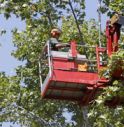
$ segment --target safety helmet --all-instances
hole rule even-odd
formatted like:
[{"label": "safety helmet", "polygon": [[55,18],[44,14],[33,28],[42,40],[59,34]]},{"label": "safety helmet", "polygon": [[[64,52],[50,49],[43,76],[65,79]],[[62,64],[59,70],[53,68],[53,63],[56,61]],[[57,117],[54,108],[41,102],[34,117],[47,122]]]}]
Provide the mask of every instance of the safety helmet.
[{"label": "safety helmet", "polygon": [[58,28],[54,28],[51,30],[51,34],[54,32],[58,33],[56,34],[61,34],[62,33],[60,29]]}]

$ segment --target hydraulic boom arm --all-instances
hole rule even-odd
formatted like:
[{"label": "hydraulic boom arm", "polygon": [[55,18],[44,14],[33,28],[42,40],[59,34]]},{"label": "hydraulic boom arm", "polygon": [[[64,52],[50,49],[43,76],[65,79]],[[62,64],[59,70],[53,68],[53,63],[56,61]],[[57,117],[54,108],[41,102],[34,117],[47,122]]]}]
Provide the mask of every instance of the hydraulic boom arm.
[{"label": "hydraulic boom arm", "polygon": [[123,24],[124,26],[124,16],[118,15],[120,14],[117,14],[113,15],[111,19],[107,21],[106,27],[106,31],[107,43],[107,52],[108,56],[111,56],[112,53],[118,51],[118,42],[120,38],[120,29]]}]

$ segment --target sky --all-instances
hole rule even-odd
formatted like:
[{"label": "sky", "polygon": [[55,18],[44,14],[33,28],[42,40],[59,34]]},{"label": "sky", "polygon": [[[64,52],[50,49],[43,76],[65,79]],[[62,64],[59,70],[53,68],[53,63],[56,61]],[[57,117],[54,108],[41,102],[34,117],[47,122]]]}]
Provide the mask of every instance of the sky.
[{"label": "sky", "polygon": [[15,49],[12,43],[12,35],[11,30],[14,28],[18,28],[20,30],[24,30],[25,28],[25,23],[23,22],[19,19],[17,19],[13,14],[12,17],[10,19],[6,20],[3,15],[0,15],[0,30],[6,29],[4,30],[6,30],[6,34],[1,36],[0,37],[0,45],[1,43],[0,50],[0,72],[3,71],[7,73],[5,74],[12,75],[14,74],[14,68],[21,64],[22,63],[16,60],[15,59],[15,58],[11,56],[11,52]]},{"label": "sky", "polygon": [[[25,29],[25,24],[23,20],[23,22],[19,19],[17,19],[13,14],[12,17],[8,20],[6,22],[6,20],[3,15],[0,15],[0,30],[5,29],[7,30],[7,33],[5,35],[1,36],[0,37],[0,43],[2,46],[0,48],[0,72],[2,71],[6,72],[7,75],[11,75],[15,74],[15,69],[13,69],[17,67],[17,66],[22,64],[22,63],[18,61],[14,58],[11,56],[11,52],[15,49],[12,43],[12,35],[11,30],[16,27],[16,29],[17,27],[20,31]],[[98,0],[86,0],[86,15],[85,19],[88,20],[92,18],[96,18],[94,19],[98,20],[98,15],[97,11],[98,5]],[[102,26],[103,30],[105,27],[105,23],[107,19],[108,18],[104,15],[102,15]],[[1,127],[10,127],[10,123],[3,123],[5,124]],[[13,125],[13,127],[19,127],[19,125]]]}]

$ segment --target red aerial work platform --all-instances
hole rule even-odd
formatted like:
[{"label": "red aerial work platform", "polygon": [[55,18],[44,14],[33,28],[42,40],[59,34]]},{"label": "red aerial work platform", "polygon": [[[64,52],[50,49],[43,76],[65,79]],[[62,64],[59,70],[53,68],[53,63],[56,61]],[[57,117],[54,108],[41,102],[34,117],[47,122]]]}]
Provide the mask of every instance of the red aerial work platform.
[{"label": "red aerial work platform", "polygon": [[[91,71],[90,69],[93,68],[95,68],[95,66],[93,66],[93,63],[100,63],[95,60],[88,60],[85,55],[82,55],[78,54],[77,49],[76,43],[77,42],[73,41],[71,43],[71,49],[69,52],[51,51],[50,50],[48,51],[49,71],[47,76],[43,84],[42,85],[42,91],[41,93],[43,98],[55,99],[64,100],[68,100],[81,102],[85,105],[89,103],[94,97],[98,89],[105,87],[106,84],[107,86],[108,80],[104,79],[100,79],[98,73],[95,69]],[[96,49],[97,52],[101,50],[103,48],[100,48],[96,47]],[[82,69],[84,65],[84,70],[81,70],[78,65],[82,65]],[[89,66],[85,68],[85,63],[90,63],[87,65]],[[98,59],[99,61],[99,55],[97,55]],[[48,46],[49,48],[49,43]],[[91,47],[94,48],[95,48],[95,47]]]},{"label": "red aerial work platform", "polygon": [[[51,51],[50,45],[48,42],[47,47],[47,57],[46,57],[48,61],[49,62],[44,64],[48,64],[47,72],[48,72],[46,76],[42,76],[41,80],[45,79],[44,80],[42,84],[41,82],[41,92],[42,98],[51,99],[68,100],[72,101],[76,101],[82,104],[82,105],[86,105],[90,103],[99,92],[100,91],[110,83],[108,79],[103,78],[100,78],[98,73],[100,69],[106,66],[107,65],[107,61],[102,61],[101,58],[101,54],[106,53],[107,53],[110,57],[112,53],[117,51],[118,49],[118,42],[120,35],[120,26],[118,23],[114,24],[111,26],[109,26],[109,22],[108,20],[106,28],[107,44],[107,48],[101,47],[95,46],[97,47],[89,47],[81,45],[79,46],[82,47],[86,48],[91,48],[95,49],[96,55],[96,59],[90,60],[88,59],[86,55],[81,54],[77,51],[78,47],[75,41],[71,41],[70,45],[70,49],[66,52],[58,51]],[[114,48],[113,46],[113,42],[117,44]],[[118,77],[121,76],[121,72],[119,76],[115,75]]]}]

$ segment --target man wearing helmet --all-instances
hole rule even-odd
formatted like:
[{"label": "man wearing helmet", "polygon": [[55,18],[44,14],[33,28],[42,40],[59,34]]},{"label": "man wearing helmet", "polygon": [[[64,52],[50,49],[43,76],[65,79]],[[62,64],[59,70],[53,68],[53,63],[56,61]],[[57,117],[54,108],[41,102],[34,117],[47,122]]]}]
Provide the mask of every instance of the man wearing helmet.
[{"label": "man wearing helmet", "polygon": [[61,30],[57,28],[53,28],[55,29],[52,29],[50,35],[51,33],[51,39],[50,37],[49,41],[51,45],[51,49],[54,50],[58,50],[58,49],[60,45],[59,40],[59,38],[61,34]]},{"label": "man wearing helmet", "polygon": [[61,34],[62,33],[60,29],[56,28],[55,28],[51,30],[51,39],[50,37],[49,42],[51,45],[51,50],[55,50],[58,51],[58,49],[69,46],[69,44],[60,43],[59,40],[59,38]]}]

